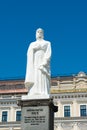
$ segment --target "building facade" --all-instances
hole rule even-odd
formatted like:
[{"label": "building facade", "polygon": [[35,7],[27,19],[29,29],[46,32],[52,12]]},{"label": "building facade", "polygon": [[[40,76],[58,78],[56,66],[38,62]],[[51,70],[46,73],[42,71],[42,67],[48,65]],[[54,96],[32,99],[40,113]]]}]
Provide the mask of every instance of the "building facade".
[{"label": "building facade", "polygon": [[8,80],[6,81],[2,80],[1,82],[0,80],[0,130],[21,130],[21,107],[20,107],[17,105],[17,101],[20,100],[22,95],[27,94],[27,90],[24,86],[24,81],[22,80]]},{"label": "building facade", "polygon": [[87,128],[87,75],[83,72],[81,72],[77,75],[64,77],[60,77],[52,79],[51,94],[54,100],[54,102],[57,106],[58,104],[58,111],[55,115],[55,130],[86,130]]},{"label": "building facade", "polygon": [[[86,130],[87,128],[87,76],[84,72],[80,72],[79,74],[71,76],[62,76],[54,78],[51,79],[51,86],[50,91],[52,99],[53,97],[54,103],[54,104],[58,106],[58,112],[55,113],[54,125],[54,129],[57,130]],[[0,130],[21,130],[21,106],[20,108],[17,104],[17,101],[20,100],[22,95],[26,95],[27,94],[27,90],[24,85],[24,80],[1,80],[0,83]]]}]

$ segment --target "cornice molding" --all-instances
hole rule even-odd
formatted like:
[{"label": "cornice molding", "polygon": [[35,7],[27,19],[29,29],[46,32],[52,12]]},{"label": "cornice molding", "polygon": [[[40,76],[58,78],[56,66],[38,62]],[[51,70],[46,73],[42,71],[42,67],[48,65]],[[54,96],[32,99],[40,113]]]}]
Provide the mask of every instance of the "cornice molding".
[{"label": "cornice molding", "polygon": [[66,93],[76,93],[83,92],[87,92],[87,88],[79,89],[74,89],[76,88],[72,89],[63,90],[51,88],[50,93],[53,94]]},{"label": "cornice molding", "polygon": [[[63,99],[64,100],[64,99],[70,100],[70,99],[77,99],[78,102],[79,100],[82,101],[83,100],[83,101],[87,101],[87,93],[86,92],[85,93],[57,93],[57,94],[55,93],[54,94],[51,94],[51,97],[54,98],[56,100],[56,99],[59,100],[59,99]],[[81,99],[82,99],[82,100]],[[84,99],[84,100],[83,99]]]}]

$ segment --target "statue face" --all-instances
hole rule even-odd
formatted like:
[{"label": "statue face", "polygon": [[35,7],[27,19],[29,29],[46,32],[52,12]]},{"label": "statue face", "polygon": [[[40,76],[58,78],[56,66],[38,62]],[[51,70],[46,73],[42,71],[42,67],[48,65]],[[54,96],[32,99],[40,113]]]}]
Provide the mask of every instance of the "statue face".
[{"label": "statue face", "polygon": [[43,39],[44,35],[43,34],[43,30],[40,28],[36,30],[36,39]]}]

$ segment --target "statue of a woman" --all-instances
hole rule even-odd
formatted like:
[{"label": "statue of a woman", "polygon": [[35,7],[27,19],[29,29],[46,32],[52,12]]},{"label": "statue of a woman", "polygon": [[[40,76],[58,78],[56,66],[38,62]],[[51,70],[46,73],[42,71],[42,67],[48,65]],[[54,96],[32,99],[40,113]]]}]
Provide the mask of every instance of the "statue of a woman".
[{"label": "statue of a woman", "polygon": [[51,51],[51,47],[50,42],[43,39],[44,37],[44,33],[42,29],[40,28],[36,30],[36,41],[31,43],[28,50],[27,55],[27,67],[26,71],[25,86],[29,88],[29,92],[28,95],[38,95],[49,96],[50,80],[50,63]]}]

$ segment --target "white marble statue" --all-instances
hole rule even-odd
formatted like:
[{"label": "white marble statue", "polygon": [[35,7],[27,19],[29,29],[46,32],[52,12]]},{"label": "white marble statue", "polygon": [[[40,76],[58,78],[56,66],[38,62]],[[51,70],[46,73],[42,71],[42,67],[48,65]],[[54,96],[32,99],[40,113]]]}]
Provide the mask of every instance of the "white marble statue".
[{"label": "white marble statue", "polygon": [[50,80],[50,65],[51,49],[51,44],[50,42],[43,39],[44,37],[44,33],[43,29],[40,28],[36,30],[36,41],[31,43],[28,49],[27,56],[27,64],[26,73],[25,82],[25,86],[28,87],[29,91],[28,95],[30,96],[31,95],[38,95],[49,96]]}]

